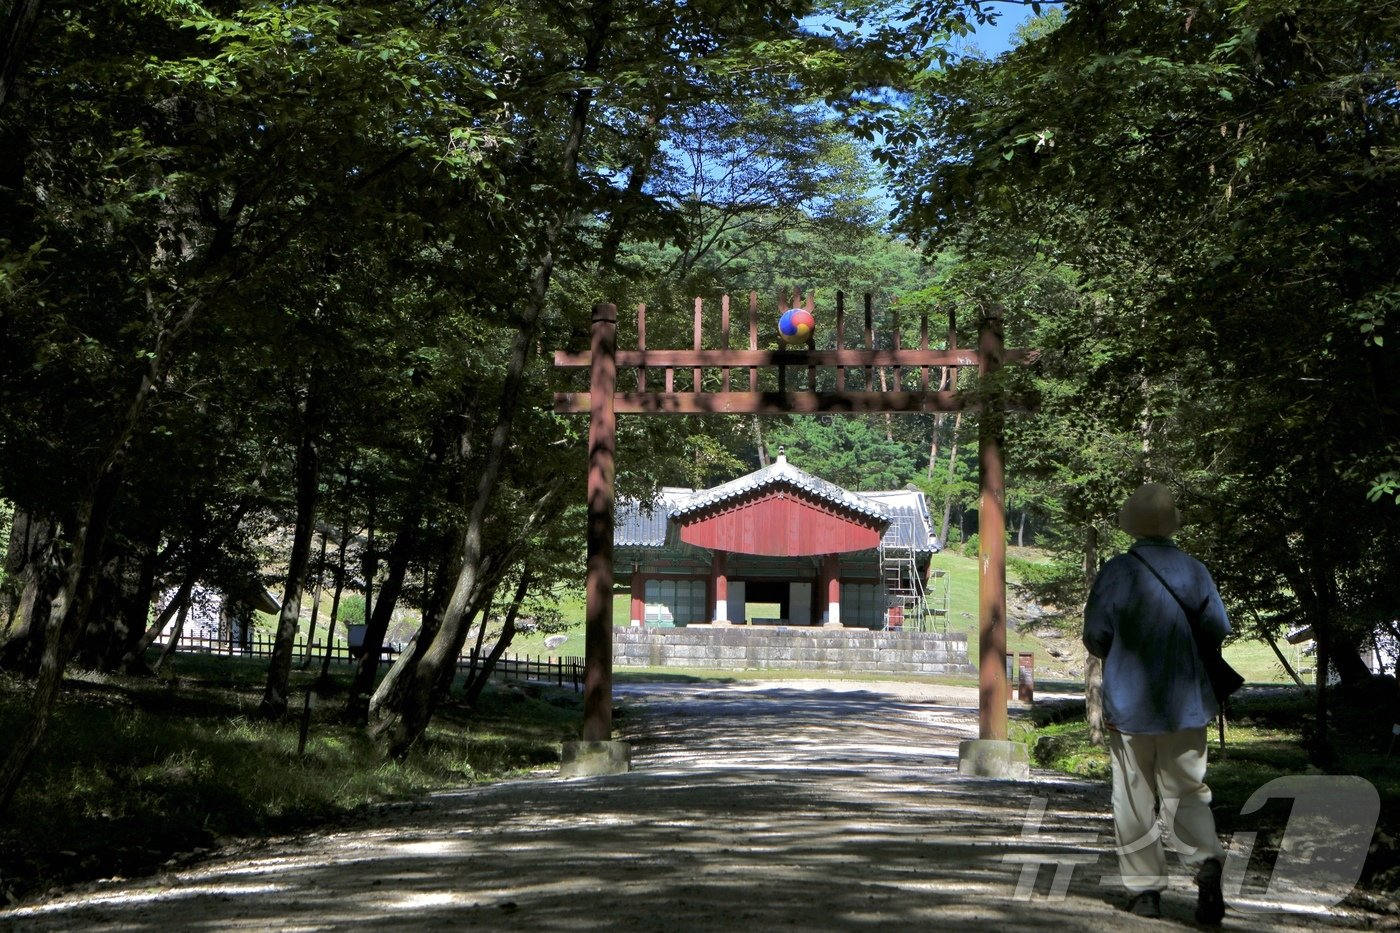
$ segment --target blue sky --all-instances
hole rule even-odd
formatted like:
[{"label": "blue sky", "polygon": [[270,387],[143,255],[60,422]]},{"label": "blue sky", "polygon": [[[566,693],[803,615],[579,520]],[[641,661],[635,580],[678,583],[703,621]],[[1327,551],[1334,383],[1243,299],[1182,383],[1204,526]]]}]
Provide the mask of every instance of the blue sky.
[{"label": "blue sky", "polygon": [[[997,14],[996,24],[977,26],[974,35],[968,37],[967,42],[974,45],[989,56],[994,56],[1010,48],[1016,28],[1033,15],[1029,0],[1019,0],[1019,2],[984,2],[983,9]],[[803,20],[805,27],[819,31],[837,21],[827,16],[813,16]],[[1056,4],[1060,0],[1044,0],[1046,5]]]},{"label": "blue sky", "polygon": [[1000,14],[995,25],[979,26],[973,36],[969,37],[970,41],[987,54],[993,56],[1007,50],[1010,46],[1015,29],[1033,15],[1029,5],[1017,3],[1010,4],[992,4],[988,8]]}]

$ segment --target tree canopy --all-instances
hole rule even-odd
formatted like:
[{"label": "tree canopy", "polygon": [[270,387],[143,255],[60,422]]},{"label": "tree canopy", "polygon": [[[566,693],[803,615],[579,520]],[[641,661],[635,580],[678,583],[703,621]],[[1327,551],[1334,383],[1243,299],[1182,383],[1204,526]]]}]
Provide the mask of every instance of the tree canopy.
[{"label": "tree canopy", "polygon": [[[15,4],[4,25],[0,115],[0,502],[11,519],[0,666],[36,678],[35,717],[0,774],[1,804],[42,731],[66,664],[141,668],[157,594],[201,578],[232,592],[274,583],[285,606],[263,712],[282,716],[296,605],[315,572],[313,538],[345,540],[368,603],[369,645],[383,640],[396,603],[413,600],[425,623],[415,647],[376,692],[374,664],[362,665],[345,714],[380,726],[399,755],[420,735],[472,622],[517,591],[565,580],[579,543],[584,428],[547,412],[550,350],[583,348],[593,301],[687,309],[691,296],[792,286],[877,295],[877,306],[953,315],[966,341],[983,310],[1004,306],[1011,343],[1039,347],[1040,414],[1013,423],[1012,484],[1062,547],[1109,549],[1116,505],[1144,477],[1178,488],[1201,550],[1260,630],[1311,623],[1344,680],[1356,680],[1355,649],[1400,611],[1389,555],[1400,546],[1400,338],[1396,338],[1400,108],[1396,10],[1331,0],[1304,9],[1274,0],[1205,5],[1068,3],[1027,24],[1015,49],[996,57],[960,56],[954,47],[993,7],[925,0],[825,4],[799,0],[212,3],[136,1],[117,4]],[[860,489],[919,483],[948,508],[969,494],[961,418],[720,425],[694,418],[623,426],[623,489],[715,482],[752,468],[778,442],[802,452],[805,468]],[[656,346],[684,336],[688,315],[655,313]]]}]

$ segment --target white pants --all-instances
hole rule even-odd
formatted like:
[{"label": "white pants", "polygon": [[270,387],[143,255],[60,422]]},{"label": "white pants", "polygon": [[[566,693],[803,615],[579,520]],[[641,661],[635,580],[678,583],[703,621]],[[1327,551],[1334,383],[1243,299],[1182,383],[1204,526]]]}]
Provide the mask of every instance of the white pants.
[{"label": "white pants", "polygon": [[[1124,886],[1132,893],[1151,890],[1161,891],[1167,887],[1166,845],[1174,848],[1185,866],[1194,870],[1210,858],[1225,858],[1210,807],[1211,791],[1204,781],[1207,763],[1205,726],[1161,735],[1129,735],[1111,731],[1109,749],[1112,762],[1112,803],[1120,869]],[[1166,828],[1166,839],[1158,825],[1159,811]]]}]

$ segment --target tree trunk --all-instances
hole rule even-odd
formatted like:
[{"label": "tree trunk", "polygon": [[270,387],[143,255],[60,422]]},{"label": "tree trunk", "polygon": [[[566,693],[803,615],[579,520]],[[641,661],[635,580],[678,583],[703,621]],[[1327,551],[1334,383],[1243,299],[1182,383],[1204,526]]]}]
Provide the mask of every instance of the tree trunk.
[{"label": "tree trunk", "polygon": [[367,616],[362,649],[350,687],[344,715],[346,723],[363,726],[367,724],[370,706],[369,700],[379,668],[388,627],[402,591],[402,587],[411,558],[418,545],[421,514],[416,508],[410,516],[405,516],[405,524],[401,527],[387,556],[387,573],[372,615]]},{"label": "tree trunk", "polygon": [[944,415],[940,413],[934,415],[932,436],[930,443],[929,461],[926,471],[926,478],[932,480],[939,458],[941,437]]},{"label": "tree trunk", "polygon": [[28,512],[17,507],[13,513],[2,574],[3,582],[0,586],[0,634],[7,634],[15,621],[25,574],[32,559],[30,543],[32,523]]},{"label": "tree trunk", "polygon": [[[561,202],[545,227],[539,263],[530,299],[524,308],[511,350],[501,394],[496,424],[482,468],[475,499],[466,527],[464,559],[442,625],[408,679],[402,699],[390,713],[395,721],[388,728],[390,756],[401,759],[421,736],[432,714],[434,689],[444,666],[454,663],[465,637],[466,611],[480,595],[486,518],[508,453],[510,436],[521,402],[525,372],[546,300],[554,263],[554,257],[570,208]],[[592,87],[584,86],[576,92],[560,173],[560,195],[572,190],[578,174],[579,154],[587,132],[593,95]],[[613,11],[610,3],[602,0],[594,6],[592,27],[579,73],[585,76],[596,76],[612,25]]]},{"label": "tree trunk", "polygon": [[[39,518],[16,510],[7,562],[18,549],[18,571],[6,570],[18,583],[16,598],[10,613],[4,643],[0,647],[0,669],[19,672],[31,677],[36,673],[41,655],[49,605],[61,583],[56,522]],[[17,548],[14,535],[20,534],[21,524],[24,528]]]},{"label": "tree trunk", "polygon": [[128,572],[128,555],[126,549],[114,544],[115,555],[109,555],[97,569],[93,600],[90,608],[85,614],[85,620],[72,661],[81,669],[91,671],[101,670],[105,659],[114,648],[114,641],[117,636],[115,618],[118,614]]},{"label": "tree trunk", "polygon": [[319,480],[319,452],[310,428],[306,427],[296,455],[297,499],[297,516],[284,597],[265,692],[259,707],[260,716],[270,719],[281,719],[288,711],[290,671],[314,528]]},{"label": "tree trunk", "polygon": [[[365,583],[364,603],[365,607],[365,617],[367,624],[376,614],[376,608],[379,602],[375,594],[375,578],[378,567],[378,559],[375,550],[375,512],[373,495],[370,495],[368,505],[366,531],[366,544],[362,557],[362,572]],[[388,613],[384,615],[386,632],[389,617],[393,607],[389,605]],[[379,639],[382,645],[382,634]]]},{"label": "tree trunk", "polygon": [[538,499],[529,517],[521,524],[511,544],[484,556],[475,575],[476,584],[461,623],[449,642],[445,642],[445,618],[458,591],[454,588],[444,615],[444,623],[438,626],[433,641],[448,658],[447,662],[435,668],[425,667],[423,659],[429,655],[426,649],[414,661],[401,667],[397,663],[371,701],[371,712],[381,708],[387,715],[374,730],[376,735],[391,733],[390,754],[398,758],[407,753],[408,747],[398,748],[392,744],[392,731],[403,722],[397,711],[410,697],[409,690],[423,690],[423,671],[432,670],[437,679],[429,683],[429,715],[440,696],[443,682],[450,683],[450,676],[445,669],[450,665],[454,670],[474,618],[480,614],[482,606],[490,600],[504,573],[520,559],[532,536],[556,517],[563,506],[555,505],[565,484],[560,476],[552,482]]},{"label": "tree trunk", "polygon": [[187,572],[176,592],[132,650],[132,654],[126,660],[126,665],[129,670],[143,657],[176,613],[188,604],[194,586],[197,581],[193,568]]},{"label": "tree trunk", "polygon": [[[892,444],[894,441],[892,428],[893,422],[893,415],[887,411],[883,415],[887,442]],[[883,367],[879,367],[878,373],[881,392],[889,392],[889,382],[887,369]]]},{"label": "tree trunk", "polygon": [[42,652],[27,720],[14,736],[9,753],[0,769],[0,815],[7,809],[33,753],[43,737],[61,686],[63,672],[81,631],[85,613],[91,601],[98,563],[111,513],[120,487],[121,469],[115,462],[110,462],[80,502],[72,543],[72,551],[62,577],[62,582],[50,604]]},{"label": "tree trunk", "polygon": [[[946,414],[940,412],[933,415],[933,427],[928,466],[926,472],[926,478],[932,479],[939,460],[941,439],[946,418]],[[945,366],[940,368],[938,391],[946,391],[952,368]],[[950,343],[952,339],[950,335]]]},{"label": "tree trunk", "polygon": [[1268,632],[1260,629],[1260,634],[1272,650],[1286,672],[1303,693],[1306,694],[1307,688],[1303,680],[1296,672],[1278,646],[1273,636]]},{"label": "tree trunk", "polygon": [[[962,412],[958,411],[955,416],[953,435],[950,445],[948,475],[949,490],[945,495],[942,519],[940,525],[938,539],[941,545],[946,546],[948,529],[951,515],[952,501],[951,485],[955,478],[956,462],[958,446],[958,435],[960,431],[962,416]],[[960,526],[960,537],[962,531]]]},{"label": "tree trunk", "polygon": [[[317,566],[316,578],[312,591],[312,608],[308,626],[308,635],[305,649],[300,669],[304,671],[308,669],[314,654],[314,642],[324,581],[325,561],[328,544],[328,535],[324,529],[321,533],[321,544]],[[342,543],[348,536],[348,528],[342,528]]]},{"label": "tree trunk", "polygon": [[489,604],[486,611],[482,615],[482,620],[478,627],[478,633],[470,657],[469,670],[470,674],[466,688],[467,695],[472,695],[472,687],[479,663],[482,657],[482,649],[487,631],[487,622],[489,618]]},{"label": "tree trunk", "polygon": [[[479,611],[473,613],[479,620],[477,639],[471,653],[471,665],[468,676],[468,687],[474,675],[476,661],[489,624],[499,583],[498,579],[486,593]],[[463,642],[455,656],[454,664],[443,669],[436,686],[435,703],[440,702],[448,696],[459,665],[466,638],[470,636],[470,626],[464,626],[463,631]]]},{"label": "tree trunk", "polygon": [[[468,707],[474,707],[478,701],[491,672],[513,639],[518,612],[533,580],[533,573],[527,567],[522,574],[505,619],[501,635],[482,664],[481,670],[477,672],[473,664],[473,679],[466,685],[465,702]],[[483,614],[482,625],[484,630],[487,620]]]},{"label": "tree trunk", "polygon": [[[1103,664],[1102,660],[1086,653],[1085,678],[1086,715],[1092,743],[1102,745],[1105,740],[1105,727],[1103,705]],[[1086,530],[1083,562],[1086,593],[1091,589],[1098,572],[1098,534],[1096,526],[1090,525]]]},{"label": "tree trunk", "polygon": [[[1328,647],[1328,639],[1318,636],[1315,641],[1315,732],[1312,738],[1310,753],[1313,762],[1324,767],[1331,763],[1333,757],[1330,736],[1328,700],[1329,696],[1328,678],[1330,662],[1330,653]],[[1317,635],[1316,620],[1313,630]]]},{"label": "tree trunk", "polygon": [[[460,567],[464,547],[463,534],[457,534],[453,547],[440,563],[432,577],[432,586],[425,586],[420,627],[406,650],[397,658],[369,698],[367,721],[377,719],[382,721],[401,702],[405,683],[409,674],[416,666],[439,629],[450,599],[455,570]],[[352,723],[356,721],[357,711],[347,707],[346,715]],[[372,732],[379,733],[379,728],[372,728]]]},{"label": "tree trunk", "polygon": [[1303,609],[1304,616],[1313,629],[1315,641],[1327,653],[1332,670],[1337,674],[1341,686],[1348,689],[1368,683],[1372,677],[1361,656],[1362,647],[1355,638],[1338,627],[1335,614],[1338,603],[1336,588],[1336,572],[1327,556],[1330,550],[1325,533],[1316,529],[1304,529],[1303,536],[1306,556],[1299,555],[1297,564],[1283,568],[1285,575]]},{"label": "tree trunk", "polygon": [[136,585],[129,598],[122,606],[123,621],[120,627],[122,637],[119,643],[120,648],[108,661],[108,670],[122,671],[126,669],[126,659],[147,630],[155,594],[157,567],[159,560],[158,548],[160,539],[160,531],[153,528],[151,534],[143,544]]},{"label": "tree trunk", "polygon": [[[153,671],[162,671],[168,659],[174,652],[182,635],[185,624],[187,620],[190,603],[189,598],[189,592],[185,590],[183,599],[179,599],[178,615],[170,636],[153,667]],[[173,599],[171,605],[176,604]]]},{"label": "tree trunk", "polygon": [[124,660],[144,634],[149,624],[160,531],[156,528],[147,528],[140,538],[128,536],[113,544],[116,554],[102,565],[97,585],[97,594],[80,639],[76,661],[83,669],[110,672],[124,669]]},{"label": "tree trunk", "polygon": [[[210,530],[191,549],[188,567],[177,592],[142,636],[130,648],[122,660],[123,667],[130,673],[138,672],[142,665],[144,656],[166,626],[177,609],[189,598],[193,587],[207,571],[214,555],[218,553],[224,542],[234,533],[253,501],[253,495],[245,495],[233,513],[223,525],[223,531]],[[196,528],[203,527],[202,518]],[[255,485],[261,486],[261,476]]]},{"label": "tree trunk", "polygon": [[326,636],[326,643],[319,678],[320,682],[324,684],[328,679],[334,644],[334,633],[346,576],[346,553],[349,536],[347,519],[338,548],[335,585]]},{"label": "tree trunk", "polygon": [[0,91],[0,110],[11,95],[18,73],[27,53],[30,40],[33,34],[41,0],[19,0],[10,9],[3,25],[3,35],[0,39]]},{"label": "tree trunk", "polygon": [[760,468],[766,468],[771,464],[766,450],[766,445],[764,440],[759,416],[756,414],[752,416],[752,423],[758,454]]},{"label": "tree trunk", "polygon": [[[400,596],[408,567],[419,545],[425,496],[415,496],[402,515],[397,533],[386,557],[387,574],[372,613],[367,604],[363,647],[348,693],[343,718],[348,724],[363,726],[368,724],[377,673],[388,627]],[[421,489],[435,483],[448,446],[448,428],[443,426],[433,433],[426,459],[418,473],[417,484]],[[471,431],[475,424],[475,406],[464,412],[465,422],[458,440],[458,451],[464,455],[470,451]],[[394,664],[405,663],[410,653],[406,651]],[[459,537],[452,553],[461,553]],[[419,640],[425,642],[421,628]],[[423,625],[429,622],[424,612]],[[462,483],[463,497],[467,486]]]}]

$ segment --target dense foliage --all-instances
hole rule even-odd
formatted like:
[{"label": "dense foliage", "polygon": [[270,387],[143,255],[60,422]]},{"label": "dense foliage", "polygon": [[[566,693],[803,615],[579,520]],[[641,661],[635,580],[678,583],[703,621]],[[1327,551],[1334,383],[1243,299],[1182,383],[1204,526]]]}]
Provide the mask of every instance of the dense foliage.
[{"label": "dense foliage", "polygon": [[[549,351],[586,340],[588,307],[601,296],[624,302],[711,286],[758,243],[858,228],[869,219],[867,166],[815,103],[848,90],[861,63],[803,29],[810,2],[359,3],[18,4],[7,21],[0,117],[0,302],[0,498],[13,513],[4,580],[3,668],[35,678],[34,708],[0,775],[0,799],[6,799],[43,731],[66,664],[141,670],[150,644],[198,580],[240,599],[267,582],[283,604],[262,712],[282,716],[304,589],[327,576],[367,596],[367,646],[383,640],[396,605],[411,601],[424,622],[413,650],[375,694],[374,664],[367,660],[345,706],[352,722],[375,714],[400,755],[420,736],[475,618],[544,611],[533,600],[577,572],[583,425],[547,412]],[[727,441],[695,440],[691,424],[630,426],[623,442],[654,452],[631,460],[623,485],[643,489],[735,462]],[[790,116],[803,131],[780,137],[766,131]]]},{"label": "dense foliage", "polygon": [[[1026,340],[1044,348],[1042,415],[1025,424],[1025,458],[1046,484],[1063,534],[1105,529],[1124,493],[1143,478],[1164,481],[1178,489],[1189,524],[1186,540],[1218,571],[1242,627],[1269,634],[1310,624],[1319,637],[1320,660],[1352,685],[1367,676],[1356,656],[1400,618],[1400,595],[1389,567],[1400,544],[1400,512],[1390,496],[1400,436],[1400,352],[1394,330],[1400,247],[1392,217],[1400,200],[1400,108],[1396,10],[1342,1],[1304,7],[1268,1],[1228,4],[1067,4],[1024,31],[1021,45],[996,59],[968,59],[922,72],[887,155],[899,179],[901,221],[906,228],[985,271],[978,298],[1012,307]],[[1116,543],[1105,533],[1087,540],[1090,550]]]},{"label": "dense foliage", "polygon": [[[0,97],[0,507],[10,533],[0,597],[5,629],[0,667],[35,679],[34,709],[0,775],[2,805],[42,733],[66,665],[140,670],[154,639],[198,579],[243,597],[266,582],[283,604],[262,712],[282,716],[303,591],[323,577],[365,596],[368,645],[383,641],[396,606],[412,604],[424,622],[413,649],[379,687],[366,661],[344,707],[351,722],[377,722],[399,756],[421,735],[476,618],[542,613],[536,597],[577,575],[584,426],[548,412],[550,350],[584,348],[591,303],[650,304],[653,346],[686,345],[691,295],[791,287],[874,296],[879,329],[914,345],[919,311],[969,345],[980,313],[1003,306],[1009,343],[1043,350],[1036,371],[1007,374],[1039,392],[1039,413],[1011,425],[1011,508],[1074,559],[1054,581],[1061,604],[1073,607],[1096,560],[1116,545],[1111,519],[1125,494],[1146,477],[1179,489],[1195,548],[1213,565],[1243,625],[1270,634],[1306,623],[1345,682],[1364,680],[1356,653],[1400,616],[1400,507],[1400,339],[1393,334],[1400,283],[1396,10],[1334,0],[1302,9],[1274,0],[1202,5],[1069,3],[1028,24],[1016,49],[994,58],[955,56],[955,41],[989,14],[979,3],[773,0],[237,3],[174,2],[14,5],[6,22]],[[971,498],[972,417],[625,422],[620,440],[623,491],[731,479],[785,445],[803,468],[859,489],[919,484],[941,510],[945,537]],[[896,231],[884,229],[876,162],[894,179]]]}]

